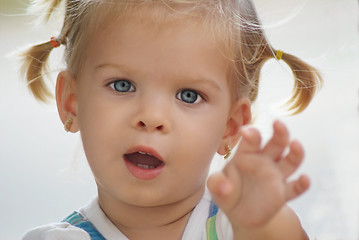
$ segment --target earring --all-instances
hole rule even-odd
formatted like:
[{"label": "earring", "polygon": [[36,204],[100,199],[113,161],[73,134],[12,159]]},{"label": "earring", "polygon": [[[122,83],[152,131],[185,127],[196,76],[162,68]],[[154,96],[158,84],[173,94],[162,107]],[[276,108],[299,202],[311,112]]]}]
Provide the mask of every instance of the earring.
[{"label": "earring", "polygon": [[74,119],[70,118],[68,119],[67,119],[64,125],[64,128],[66,132],[69,132],[70,130],[71,125],[73,121],[73,120]]},{"label": "earring", "polygon": [[227,152],[225,156],[224,155],[224,159],[228,159],[231,155],[231,150],[232,150],[230,146],[228,144],[225,148],[226,152]]}]

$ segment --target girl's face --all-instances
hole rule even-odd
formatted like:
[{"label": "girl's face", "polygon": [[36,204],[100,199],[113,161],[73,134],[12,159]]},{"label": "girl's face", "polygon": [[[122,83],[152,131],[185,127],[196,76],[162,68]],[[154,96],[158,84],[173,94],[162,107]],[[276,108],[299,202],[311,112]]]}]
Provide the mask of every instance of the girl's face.
[{"label": "girl's face", "polygon": [[146,24],[145,19],[138,20],[130,16],[124,19],[105,24],[90,38],[86,54],[86,61],[76,83],[76,120],[81,132],[84,148],[88,161],[96,179],[100,195],[105,195],[122,202],[137,206],[157,206],[176,202],[203,192],[211,160],[216,151],[224,146],[235,125],[232,117],[231,102],[227,80],[227,63],[213,36],[194,22],[180,21],[171,24],[164,22],[156,25]]}]

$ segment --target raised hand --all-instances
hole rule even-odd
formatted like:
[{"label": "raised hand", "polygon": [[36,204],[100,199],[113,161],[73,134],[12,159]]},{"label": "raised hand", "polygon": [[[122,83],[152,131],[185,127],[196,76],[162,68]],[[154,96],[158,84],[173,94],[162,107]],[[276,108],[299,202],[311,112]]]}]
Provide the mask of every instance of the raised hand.
[{"label": "raised hand", "polygon": [[[231,160],[222,171],[211,176],[208,180],[208,187],[216,203],[228,217],[234,227],[249,229],[259,228],[265,225],[280,211],[287,201],[297,197],[309,188],[309,180],[307,176],[302,176],[295,180],[288,181],[288,177],[293,174],[303,160],[304,155],[304,151],[301,145],[298,141],[290,141],[288,131],[284,124],[276,120],[273,126],[274,132],[272,137],[264,147],[261,147],[261,137],[259,132],[253,128],[249,128],[241,129],[242,138],[240,142],[236,153]],[[283,152],[289,147],[288,153],[283,156]]]}]

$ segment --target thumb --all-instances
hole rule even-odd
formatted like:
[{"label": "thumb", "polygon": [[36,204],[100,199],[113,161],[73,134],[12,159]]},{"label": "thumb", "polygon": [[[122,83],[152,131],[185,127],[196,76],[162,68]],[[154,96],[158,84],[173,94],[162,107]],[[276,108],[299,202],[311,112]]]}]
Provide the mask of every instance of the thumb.
[{"label": "thumb", "polygon": [[230,197],[233,191],[234,187],[233,185],[225,174],[221,171],[211,175],[208,179],[207,184],[207,186],[211,194],[214,201],[218,206],[220,208],[225,212],[230,209],[226,209],[231,205],[227,203],[229,203]]}]

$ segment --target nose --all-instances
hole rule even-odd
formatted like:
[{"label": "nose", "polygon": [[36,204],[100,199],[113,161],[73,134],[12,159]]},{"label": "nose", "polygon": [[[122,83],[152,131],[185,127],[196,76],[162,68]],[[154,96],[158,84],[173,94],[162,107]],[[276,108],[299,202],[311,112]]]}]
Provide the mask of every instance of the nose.
[{"label": "nose", "polygon": [[145,129],[149,131],[163,131],[165,129],[164,124],[160,123],[161,122],[156,123],[153,121],[140,121],[137,123],[137,127],[140,128]]},{"label": "nose", "polygon": [[169,112],[168,107],[166,107],[167,104],[159,102],[155,102],[151,101],[153,102],[142,103],[135,115],[132,122],[132,126],[141,131],[154,132],[168,133],[170,131],[171,127]]}]

